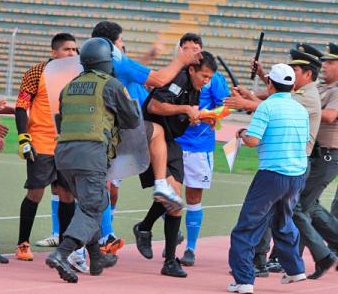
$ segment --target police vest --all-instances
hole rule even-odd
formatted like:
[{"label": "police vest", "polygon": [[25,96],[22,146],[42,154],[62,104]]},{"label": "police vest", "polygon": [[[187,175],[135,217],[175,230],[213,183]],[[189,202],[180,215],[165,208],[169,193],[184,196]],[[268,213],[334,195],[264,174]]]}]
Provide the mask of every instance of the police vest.
[{"label": "police vest", "polygon": [[94,71],[90,71],[83,74],[76,78],[64,88],[62,98],[62,119],[60,136],[58,138],[58,142],[77,141],[90,141],[105,142],[108,146],[107,154],[109,158],[114,158],[116,154],[116,147],[119,141],[118,129],[115,125],[115,115],[107,110],[103,97],[103,91],[106,84],[112,77],[103,73]]}]

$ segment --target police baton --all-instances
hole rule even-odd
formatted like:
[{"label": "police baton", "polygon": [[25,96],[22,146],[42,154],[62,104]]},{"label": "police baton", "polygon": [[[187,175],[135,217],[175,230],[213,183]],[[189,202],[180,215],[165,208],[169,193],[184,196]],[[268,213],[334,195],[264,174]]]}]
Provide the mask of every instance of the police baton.
[{"label": "police baton", "polygon": [[255,79],[257,71],[257,63],[259,59],[263,42],[264,36],[264,32],[261,32],[255,55],[253,67],[251,72],[251,76],[250,79],[253,80]]},{"label": "police baton", "polygon": [[239,84],[238,80],[235,76],[231,70],[223,60],[220,56],[217,56],[217,58],[220,63],[223,67],[229,76],[231,80],[234,87],[237,87]]}]

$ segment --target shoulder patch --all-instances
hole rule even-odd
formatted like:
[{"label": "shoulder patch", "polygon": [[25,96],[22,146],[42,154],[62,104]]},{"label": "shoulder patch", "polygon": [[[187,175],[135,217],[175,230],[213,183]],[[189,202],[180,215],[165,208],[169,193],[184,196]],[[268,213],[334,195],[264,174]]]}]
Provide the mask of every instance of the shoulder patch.
[{"label": "shoulder patch", "polygon": [[127,87],[123,87],[123,92],[128,99],[131,100],[132,100],[132,99],[127,89],[125,88]]},{"label": "shoulder patch", "polygon": [[177,85],[178,84],[172,83],[170,84],[172,85],[170,85],[168,90],[176,95],[177,95],[181,92],[182,88]]}]

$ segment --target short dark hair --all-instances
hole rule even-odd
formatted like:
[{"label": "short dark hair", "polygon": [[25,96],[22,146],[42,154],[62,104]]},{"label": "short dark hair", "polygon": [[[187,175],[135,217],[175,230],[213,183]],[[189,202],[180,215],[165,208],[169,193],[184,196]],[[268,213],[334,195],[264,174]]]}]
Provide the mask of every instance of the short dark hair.
[{"label": "short dark hair", "polygon": [[94,28],[92,32],[92,37],[98,37],[105,38],[109,39],[114,45],[115,43],[119,37],[119,36],[122,32],[122,28],[119,24],[112,22],[106,21],[102,21],[97,24]]},{"label": "short dark hair", "polygon": [[203,48],[203,44],[202,40],[200,36],[194,33],[186,33],[181,37],[179,45],[181,48],[184,44],[185,43],[191,41],[195,43],[195,44],[199,44],[201,48]]},{"label": "short dark hair", "polygon": [[299,65],[303,73],[307,71],[311,71],[312,73],[312,81],[316,81],[318,77],[319,71],[320,70],[316,67],[312,65]]},{"label": "short dark hair", "polygon": [[291,92],[294,86],[294,84],[290,85],[286,85],[276,82],[269,78],[268,78],[271,82],[277,93],[278,92]]},{"label": "short dark hair", "polygon": [[215,59],[213,55],[210,53],[206,51],[202,51],[201,53],[203,58],[201,59],[199,64],[190,65],[194,67],[195,71],[200,71],[203,65],[207,67],[213,71],[213,72],[217,71],[217,64]]},{"label": "short dark hair", "polygon": [[51,43],[51,47],[53,50],[57,50],[62,46],[64,42],[68,41],[72,41],[76,42],[76,40],[74,36],[68,33],[58,33],[52,38]]}]

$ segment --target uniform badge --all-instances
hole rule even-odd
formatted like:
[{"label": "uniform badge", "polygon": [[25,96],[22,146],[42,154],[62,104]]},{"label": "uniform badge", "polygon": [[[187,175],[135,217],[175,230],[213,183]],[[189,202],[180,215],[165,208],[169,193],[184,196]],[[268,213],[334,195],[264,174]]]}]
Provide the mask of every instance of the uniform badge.
[{"label": "uniform badge", "polygon": [[172,83],[169,88],[169,91],[175,94],[176,95],[178,95],[182,89],[176,84]]}]

